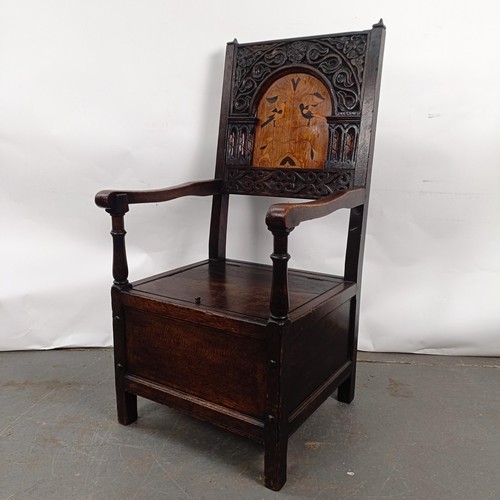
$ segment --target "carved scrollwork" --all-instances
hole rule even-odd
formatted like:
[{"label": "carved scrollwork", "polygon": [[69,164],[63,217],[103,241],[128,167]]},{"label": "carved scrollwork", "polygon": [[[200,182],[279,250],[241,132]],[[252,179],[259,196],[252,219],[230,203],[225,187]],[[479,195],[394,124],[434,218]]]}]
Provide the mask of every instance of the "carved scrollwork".
[{"label": "carved scrollwork", "polygon": [[298,198],[316,198],[351,188],[354,170],[313,171],[308,169],[302,171],[281,169],[251,168],[241,168],[233,167],[228,169],[228,177],[227,188],[230,193],[241,194],[258,194],[263,195],[286,196]]},{"label": "carved scrollwork", "polygon": [[365,34],[328,37],[312,40],[284,41],[259,45],[238,47],[236,58],[235,78],[233,86],[232,114],[237,115],[249,114],[251,103],[260,84],[273,72],[287,65],[291,66],[300,64],[310,66],[325,76],[330,83],[336,96],[337,113],[349,116],[359,115],[360,107],[361,88],[365,59],[366,45],[367,39]]}]

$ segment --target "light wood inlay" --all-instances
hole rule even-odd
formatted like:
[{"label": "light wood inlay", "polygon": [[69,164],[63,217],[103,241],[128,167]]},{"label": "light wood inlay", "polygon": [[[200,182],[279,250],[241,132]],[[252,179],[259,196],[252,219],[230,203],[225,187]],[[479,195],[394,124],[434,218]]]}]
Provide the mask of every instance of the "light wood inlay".
[{"label": "light wood inlay", "polygon": [[327,153],[328,141],[328,125],[325,118],[332,113],[332,104],[329,92],[323,83],[314,76],[303,73],[293,73],[280,78],[273,83],[265,93],[260,101],[257,114],[258,122],[256,133],[253,160],[253,165],[265,167],[323,168]]}]

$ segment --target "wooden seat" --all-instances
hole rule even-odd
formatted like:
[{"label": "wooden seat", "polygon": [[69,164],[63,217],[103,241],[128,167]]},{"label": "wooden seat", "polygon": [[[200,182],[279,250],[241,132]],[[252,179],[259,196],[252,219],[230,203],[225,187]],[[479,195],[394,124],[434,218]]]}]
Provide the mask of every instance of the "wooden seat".
[{"label": "wooden seat", "polygon": [[[198,304],[200,309],[211,309],[215,315],[220,309],[226,314],[236,317],[247,317],[257,323],[265,325],[269,318],[269,293],[272,281],[272,267],[260,264],[231,260],[208,260],[190,265],[183,268],[171,271],[133,283],[130,294],[139,297],[157,297],[158,301],[174,302],[182,306],[193,308],[192,304]],[[288,273],[290,306],[289,317],[294,317],[302,311],[308,311],[311,301],[329,292],[339,293],[347,288],[353,287],[354,283],[348,283],[342,278],[323,274],[289,269]],[[355,288],[350,294],[355,294]]]},{"label": "wooden seat", "polygon": [[[112,215],[112,233],[114,246],[112,299],[118,420],[125,425],[137,420],[137,395],[159,402],[265,444],[265,486],[278,491],[286,481],[286,454],[289,435],[337,388],[339,401],[350,403],[354,395],[361,268],[385,26],[380,22],[369,31],[249,44],[228,43],[215,179],[152,191],[100,191],[95,202]],[[129,284],[125,245],[124,216],[132,203],[158,203],[187,195],[213,197],[208,259]],[[288,268],[288,236],[301,222],[328,215],[344,207],[351,211],[343,277]],[[265,221],[274,238],[270,265],[227,259],[225,247],[229,194],[268,195],[310,199],[314,201],[273,204],[269,209]]]}]

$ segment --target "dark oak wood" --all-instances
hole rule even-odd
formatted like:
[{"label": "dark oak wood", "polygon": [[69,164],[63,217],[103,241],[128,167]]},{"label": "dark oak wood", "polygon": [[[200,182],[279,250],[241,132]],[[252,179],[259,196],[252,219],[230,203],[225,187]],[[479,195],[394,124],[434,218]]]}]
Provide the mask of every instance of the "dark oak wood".
[{"label": "dark oak wood", "polygon": [[[112,306],[118,422],[127,425],[137,420],[137,395],[153,400],[264,444],[265,486],[278,491],[286,482],[288,437],[337,389],[339,401],[350,403],[354,397],[362,267],[375,128],[385,28],[381,22],[368,31],[248,44],[228,43],[226,54],[218,145],[214,179],[157,190],[108,190],[97,193],[95,203],[106,210],[112,217],[113,260]],[[124,218],[132,204],[163,202],[186,196],[213,196],[207,259],[130,283],[126,255]],[[272,235],[271,265],[226,259],[226,244],[229,198],[231,194],[287,196],[312,200],[308,202],[276,203],[269,208],[265,222]],[[301,223],[334,213],[342,208],[350,210],[349,228],[343,277],[289,268],[288,237],[299,237]]]},{"label": "dark oak wood", "polygon": [[120,198],[124,200],[120,203],[136,204],[141,203],[157,203],[167,201],[186,196],[204,196],[221,194],[223,185],[222,180],[207,180],[187,183],[173,187],[155,190],[126,191],[110,190],[103,190],[96,194],[95,201],[98,206],[111,210],[115,210],[115,206],[118,205]]},{"label": "dark oak wood", "polygon": [[307,203],[297,203],[275,204],[270,207],[266,216],[266,222],[270,230],[291,230],[297,226],[302,222],[326,216],[342,208],[353,208],[364,203],[366,195],[365,189],[359,188],[348,191],[339,192],[315,201]]}]

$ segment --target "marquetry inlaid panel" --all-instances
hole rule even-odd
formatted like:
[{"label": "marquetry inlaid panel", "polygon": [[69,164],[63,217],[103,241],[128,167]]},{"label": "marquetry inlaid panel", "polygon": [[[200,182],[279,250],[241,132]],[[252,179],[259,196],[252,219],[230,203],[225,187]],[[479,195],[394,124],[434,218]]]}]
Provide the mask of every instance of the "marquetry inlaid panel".
[{"label": "marquetry inlaid panel", "polygon": [[329,134],[329,128],[326,119],[332,112],[332,102],[328,89],[317,77],[304,73],[292,73],[278,79],[272,83],[260,100],[257,112],[257,122],[253,155],[253,165],[263,167],[294,168],[310,168],[319,169],[324,168],[328,148]]}]

